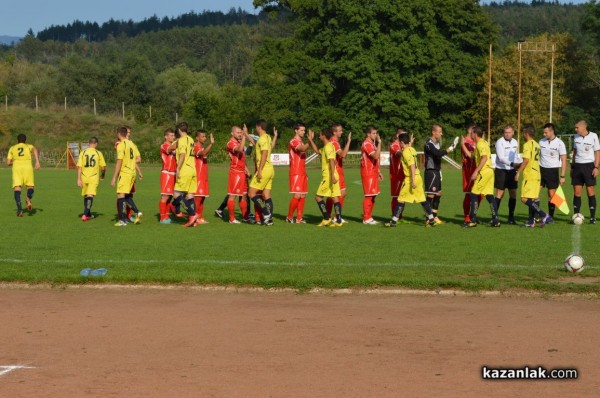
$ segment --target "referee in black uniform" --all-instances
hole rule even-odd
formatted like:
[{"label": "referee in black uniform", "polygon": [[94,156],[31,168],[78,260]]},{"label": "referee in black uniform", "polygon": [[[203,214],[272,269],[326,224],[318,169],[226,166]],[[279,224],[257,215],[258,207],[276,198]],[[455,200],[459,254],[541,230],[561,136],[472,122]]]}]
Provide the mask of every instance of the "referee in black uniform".
[{"label": "referee in black uniform", "polygon": [[431,206],[434,217],[434,221],[437,225],[443,223],[438,217],[438,210],[442,193],[442,184],[441,165],[442,157],[446,155],[454,150],[454,146],[452,145],[446,149],[441,149],[441,140],[443,133],[441,125],[433,124],[431,131],[431,136],[427,141],[424,148],[425,162],[425,176],[424,180],[425,186],[425,192],[427,196],[427,200]]}]

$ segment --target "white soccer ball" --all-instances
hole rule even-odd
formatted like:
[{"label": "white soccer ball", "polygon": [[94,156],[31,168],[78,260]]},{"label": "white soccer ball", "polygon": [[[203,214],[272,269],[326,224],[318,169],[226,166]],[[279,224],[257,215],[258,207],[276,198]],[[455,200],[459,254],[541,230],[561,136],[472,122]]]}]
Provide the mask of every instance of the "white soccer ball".
[{"label": "white soccer ball", "polygon": [[582,225],[584,222],[585,218],[581,213],[577,213],[573,215],[572,220],[573,224],[578,225]]},{"label": "white soccer ball", "polygon": [[580,272],[584,269],[585,264],[584,259],[580,256],[576,254],[571,254],[565,259],[564,264],[565,269],[567,272],[571,272],[575,273]]}]

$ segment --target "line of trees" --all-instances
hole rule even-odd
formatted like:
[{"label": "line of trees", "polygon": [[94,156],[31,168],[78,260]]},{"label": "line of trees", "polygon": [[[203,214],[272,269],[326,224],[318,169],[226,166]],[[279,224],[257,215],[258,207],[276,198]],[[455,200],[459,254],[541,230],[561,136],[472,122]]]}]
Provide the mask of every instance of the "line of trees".
[{"label": "line of trees", "polygon": [[[387,136],[401,125],[421,136],[426,135],[432,122],[442,123],[449,133],[460,133],[467,122],[487,123],[488,44],[494,44],[493,131],[508,123],[516,124],[517,66],[516,37],[530,41],[552,41],[558,46],[555,56],[554,119],[562,128],[570,130],[573,119],[586,118],[594,126],[600,113],[600,5],[593,1],[583,6],[566,6],[549,2],[528,6],[510,3],[481,7],[476,0],[382,0],[366,3],[359,0],[341,0],[334,3],[255,0],[261,16],[249,22],[250,16],[238,9],[226,23],[212,26],[181,27],[186,18],[176,17],[178,27],[168,30],[147,23],[135,34],[110,34],[104,39],[81,38],[81,29],[77,39],[42,39],[30,34],[16,46],[0,48],[0,99],[8,95],[12,104],[30,105],[37,95],[43,104],[62,104],[66,96],[70,106],[88,106],[96,97],[100,113],[115,112],[124,102],[137,120],[147,121],[150,105],[153,124],[171,126],[174,113],[196,126],[202,123],[210,130],[227,132],[231,124],[264,117],[281,128],[301,119],[316,129],[337,120],[356,132],[369,123],[377,124]],[[547,120],[550,70],[549,54],[529,54],[523,60],[523,123],[534,122],[537,126]],[[566,26],[553,22],[561,18],[570,22]],[[519,23],[510,23],[517,10]]]}]

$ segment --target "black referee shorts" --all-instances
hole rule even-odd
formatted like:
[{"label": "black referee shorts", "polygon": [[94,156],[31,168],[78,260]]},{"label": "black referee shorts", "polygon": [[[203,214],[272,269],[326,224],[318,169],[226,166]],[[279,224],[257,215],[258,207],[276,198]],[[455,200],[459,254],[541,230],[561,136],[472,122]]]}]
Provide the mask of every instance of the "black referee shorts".
[{"label": "black referee shorts", "polygon": [[501,190],[510,189],[517,189],[518,185],[516,180],[515,182],[516,170],[512,169],[513,170],[507,170],[495,168],[495,173],[494,188]]},{"label": "black referee shorts", "polygon": [[575,163],[571,164],[571,173],[572,185],[576,185],[581,186],[585,185],[588,186],[596,186],[596,178],[593,177],[592,173],[594,169],[594,162],[590,163],[581,163],[583,164]]},{"label": "black referee shorts", "polygon": [[550,189],[555,189],[559,186],[560,182],[560,168],[548,168],[540,167],[541,177],[541,186]]},{"label": "black referee shorts", "polygon": [[425,194],[439,194],[442,190],[442,186],[441,181],[442,179],[440,170],[431,169],[427,169],[425,172]]}]

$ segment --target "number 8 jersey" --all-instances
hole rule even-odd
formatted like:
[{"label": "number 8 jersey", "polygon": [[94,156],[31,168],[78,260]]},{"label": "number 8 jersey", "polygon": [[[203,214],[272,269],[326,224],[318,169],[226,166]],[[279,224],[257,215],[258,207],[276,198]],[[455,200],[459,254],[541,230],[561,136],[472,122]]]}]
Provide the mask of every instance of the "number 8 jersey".
[{"label": "number 8 jersey", "polygon": [[140,156],[139,150],[135,144],[131,140],[124,139],[118,143],[116,150],[117,154],[117,159],[122,161],[121,169],[120,170],[120,174],[127,174],[136,175],[136,157]]}]

